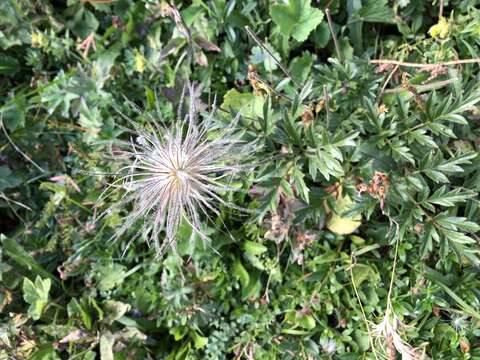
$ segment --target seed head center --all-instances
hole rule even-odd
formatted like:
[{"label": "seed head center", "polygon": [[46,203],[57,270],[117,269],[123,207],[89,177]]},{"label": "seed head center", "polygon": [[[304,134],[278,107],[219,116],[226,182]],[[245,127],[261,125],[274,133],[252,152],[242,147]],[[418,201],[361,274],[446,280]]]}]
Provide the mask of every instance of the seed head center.
[{"label": "seed head center", "polygon": [[172,179],[176,186],[180,186],[186,183],[188,179],[188,175],[186,171],[183,169],[172,169],[170,176]]}]

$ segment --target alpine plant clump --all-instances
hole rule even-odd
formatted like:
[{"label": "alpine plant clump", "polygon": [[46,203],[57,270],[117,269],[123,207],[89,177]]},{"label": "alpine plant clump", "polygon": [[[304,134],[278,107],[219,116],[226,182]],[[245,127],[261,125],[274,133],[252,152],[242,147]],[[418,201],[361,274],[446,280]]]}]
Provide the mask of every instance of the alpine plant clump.
[{"label": "alpine plant clump", "polygon": [[235,117],[227,126],[219,126],[215,120],[216,112],[214,108],[203,121],[199,121],[194,101],[195,96],[193,87],[189,85],[189,100],[188,110],[183,117],[181,110],[185,103],[183,94],[178,113],[178,118],[166,127],[159,112],[159,119],[161,123],[149,115],[147,128],[127,118],[133,129],[126,129],[131,135],[130,141],[123,141],[118,144],[120,150],[116,150],[114,158],[121,162],[122,166],[119,171],[113,174],[114,178],[99,198],[100,202],[117,191],[123,191],[122,197],[99,216],[103,217],[113,212],[127,211],[122,224],[115,232],[113,238],[117,239],[139,221],[140,229],[130,240],[127,247],[138,237],[143,235],[150,239],[159,257],[170,247],[175,249],[178,230],[183,220],[193,228],[191,240],[196,233],[204,241],[208,240],[202,228],[202,218],[211,219],[211,215],[220,215],[219,209],[220,205],[241,210],[243,209],[223,199],[222,195],[231,190],[239,190],[230,186],[231,181],[246,169],[245,161],[252,152],[253,146],[241,140],[237,127],[239,116]]}]

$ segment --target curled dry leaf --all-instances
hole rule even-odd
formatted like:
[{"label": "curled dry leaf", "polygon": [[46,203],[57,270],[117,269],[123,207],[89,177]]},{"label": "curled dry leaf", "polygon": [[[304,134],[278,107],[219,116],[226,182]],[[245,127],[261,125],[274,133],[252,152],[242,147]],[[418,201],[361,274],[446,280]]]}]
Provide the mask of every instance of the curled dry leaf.
[{"label": "curled dry leaf", "polygon": [[209,41],[203,37],[199,36],[198,35],[195,39],[195,43],[205,50],[208,51],[220,52],[221,50],[217,45]]},{"label": "curled dry leaf", "polygon": [[60,340],[59,341],[60,344],[74,342],[82,339],[88,336],[89,336],[89,334],[82,330],[78,329],[71,332]]},{"label": "curled dry leaf", "polygon": [[81,191],[79,187],[73,179],[67,175],[60,175],[50,178],[51,181],[56,182],[62,182],[64,183],[69,187],[73,189],[77,192],[80,193]]}]

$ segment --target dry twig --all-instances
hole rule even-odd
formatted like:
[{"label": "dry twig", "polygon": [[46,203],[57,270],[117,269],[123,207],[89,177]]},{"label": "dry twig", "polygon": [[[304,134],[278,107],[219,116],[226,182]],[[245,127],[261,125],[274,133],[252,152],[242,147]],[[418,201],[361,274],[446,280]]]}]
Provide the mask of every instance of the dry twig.
[{"label": "dry twig", "polygon": [[378,96],[378,98],[381,98],[385,91],[388,84],[397,70],[398,70],[399,66],[400,65],[396,65],[392,71],[390,73],[384,83]]},{"label": "dry twig", "polygon": [[444,1],[445,0],[440,0],[439,7],[439,19],[443,17]]},{"label": "dry twig", "polygon": [[286,68],[276,57],[270,50],[258,37],[250,28],[249,26],[245,26],[245,29],[247,33],[252,39],[256,43],[274,60],[276,64],[284,73],[297,87],[302,88],[301,84],[296,81],[291,74]]},{"label": "dry twig", "polygon": [[330,12],[331,11],[327,8],[325,11],[329,28],[330,31],[333,39],[335,48],[339,61],[342,62],[343,60],[342,55],[340,49],[339,43],[333,28],[333,24]]},{"label": "dry twig", "polygon": [[470,59],[462,59],[450,61],[436,63],[430,64],[426,64],[400,61],[388,59],[376,59],[370,60],[370,63],[375,64],[387,64],[396,65],[404,67],[425,68],[434,68],[440,66],[448,66],[464,64],[480,63],[480,58],[474,58]]},{"label": "dry twig", "polygon": [[46,171],[37,164],[26,154],[15,144],[8,134],[3,124],[1,117],[0,118],[0,127],[8,141],[16,151],[22,155],[25,159],[33,165],[39,170],[44,173],[46,173]]}]

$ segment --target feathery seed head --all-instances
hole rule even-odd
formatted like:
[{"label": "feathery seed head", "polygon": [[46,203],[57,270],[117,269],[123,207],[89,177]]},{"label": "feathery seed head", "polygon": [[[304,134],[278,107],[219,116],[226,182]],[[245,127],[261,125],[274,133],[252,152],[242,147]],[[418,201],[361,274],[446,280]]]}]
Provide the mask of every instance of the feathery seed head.
[{"label": "feathery seed head", "polygon": [[[115,180],[100,197],[100,202],[118,189],[124,192],[121,200],[110,207],[100,217],[107,215],[116,210],[123,210],[127,204],[132,204],[133,209],[125,218],[122,226],[116,230],[115,237],[119,237],[139,220],[142,224],[141,230],[130,242],[138,236],[148,234],[160,257],[169,246],[175,247],[177,232],[182,220],[191,225],[194,233],[207,240],[201,229],[201,215],[209,217],[209,213],[219,215],[218,205],[223,205],[237,209],[242,209],[222,199],[221,195],[224,191],[235,190],[229,184],[239,173],[245,170],[245,161],[253,149],[253,145],[240,141],[236,133],[237,116],[227,127],[220,128],[214,124],[215,110],[202,122],[198,122],[196,108],[193,103],[194,91],[193,87],[189,85],[190,105],[187,113],[183,118],[179,112],[179,117],[169,128],[159,125],[155,119],[150,119],[151,128],[147,129],[128,119],[135,129],[127,131],[133,133],[135,140],[120,143],[120,156],[126,163],[115,175]],[[162,231],[166,234],[162,240]]]},{"label": "feathery seed head", "polygon": [[405,326],[395,314],[391,314],[391,310],[387,310],[381,322],[373,326],[373,334],[388,352],[393,352],[392,357],[396,351],[401,354],[403,360],[421,360],[422,358],[414,348],[402,339],[398,331]]}]

